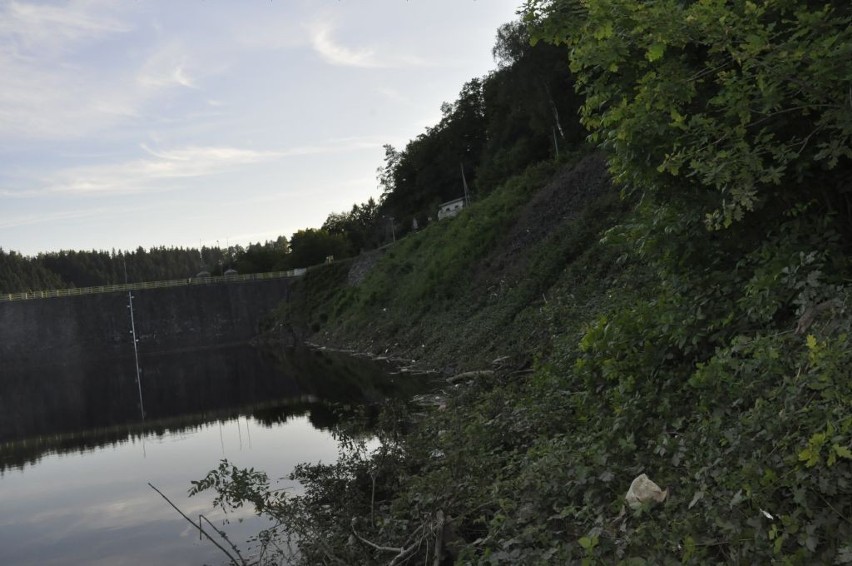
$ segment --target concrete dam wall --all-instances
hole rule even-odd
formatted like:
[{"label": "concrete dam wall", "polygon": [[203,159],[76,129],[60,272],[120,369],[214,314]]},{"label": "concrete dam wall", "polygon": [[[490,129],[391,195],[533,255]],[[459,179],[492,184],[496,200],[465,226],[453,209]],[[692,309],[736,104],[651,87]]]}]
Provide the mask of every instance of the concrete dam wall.
[{"label": "concrete dam wall", "polygon": [[[259,281],[225,282],[132,291],[134,319],[140,354],[245,342],[257,335],[260,323],[281,301],[289,300],[290,278],[279,278]],[[133,351],[128,291],[0,303],[0,374],[4,367],[21,364],[28,365],[74,361],[102,357],[126,356]]]}]

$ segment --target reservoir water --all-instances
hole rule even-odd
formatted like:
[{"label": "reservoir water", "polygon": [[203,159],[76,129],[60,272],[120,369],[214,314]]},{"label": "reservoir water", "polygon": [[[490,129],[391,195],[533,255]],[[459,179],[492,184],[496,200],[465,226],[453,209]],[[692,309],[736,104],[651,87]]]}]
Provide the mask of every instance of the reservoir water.
[{"label": "reservoir water", "polygon": [[201,513],[249,554],[248,538],[264,526],[249,513],[224,515],[212,508],[212,493],[187,497],[190,481],[200,479],[224,458],[238,466],[265,470],[278,487],[298,491],[299,487],[284,479],[298,462],[334,462],[339,447],[332,435],[340,420],[357,414],[362,422],[376,414],[384,398],[410,396],[425,386],[415,378],[393,375],[391,368],[360,359],[303,349],[273,356],[244,346],[146,356],[141,362],[142,414],[133,356],[69,366],[50,365],[49,360],[37,367],[0,368],[0,564],[222,564],[227,558],[207,540],[199,540],[198,532],[147,484],[154,485],[195,522]]}]

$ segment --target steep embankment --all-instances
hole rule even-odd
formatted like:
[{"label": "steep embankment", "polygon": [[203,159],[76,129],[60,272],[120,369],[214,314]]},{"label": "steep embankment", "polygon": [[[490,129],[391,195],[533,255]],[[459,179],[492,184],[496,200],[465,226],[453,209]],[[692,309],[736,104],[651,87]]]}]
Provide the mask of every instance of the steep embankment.
[{"label": "steep embankment", "polygon": [[[311,271],[291,304],[280,312],[279,328],[295,327],[316,342],[403,358],[453,375],[429,412],[418,416],[412,430],[393,405],[380,430],[381,448],[372,458],[358,450],[347,452],[334,467],[303,467],[294,475],[306,485],[306,498],[295,505],[275,501],[271,507],[299,526],[305,564],[335,559],[345,563],[377,563],[388,557],[375,544],[421,560],[439,554],[466,563],[571,563],[579,560],[694,563],[786,560],[792,563],[841,563],[852,555],[852,450],[852,390],[847,367],[852,363],[849,270],[843,219],[811,206],[784,218],[735,224],[723,232],[707,232],[699,216],[679,202],[629,205],[616,197],[600,157],[589,156],[570,167],[539,166],[510,181],[452,221],[436,223],[389,248],[357,285],[349,285],[350,264],[342,263]],[[646,503],[624,510],[627,487],[642,472],[667,490],[662,506]],[[508,355],[494,372],[458,373]]]},{"label": "steep embankment", "polygon": [[[728,3],[609,0],[602,2],[528,2],[524,11],[534,38],[568,45],[590,140],[606,149],[610,168],[634,202],[629,212],[611,195],[584,199],[566,183],[540,192],[555,171],[545,165],[513,178],[451,222],[441,222],[391,247],[361,284],[291,309],[290,322],[307,321],[317,340],[404,355],[409,359],[459,369],[478,367],[503,354],[517,356],[501,371],[455,374],[432,409],[417,416],[412,430],[400,429],[406,418],[390,406],[375,455],[352,449],[334,467],[308,466],[295,472],[307,489],[296,505],[281,501],[272,506],[297,527],[304,563],[660,564],[707,563],[845,564],[852,562],[852,351],[852,220],[849,86],[852,69],[849,2]],[[625,496],[633,482],[657,489],[632,497]],[[335,267],[340,286],[347,280],[345,266]],[[559,199],[576,198],[577,209]],[[316,270],[318,279],[336,271]]]},{"label": "steep embankment", "polygon": [[[401,358],[423,367],[454,371],[484,366],[497,358],[510,357],[515,365],[525,365],[547,340],[548,330],[541,322],[543,310],[553,295],[566,266],[585,253],[622,214],[626,208],[612,187],[601,155],[589,155],[572,164],[542,164],[515,178],[454,219],[436,223],[374,255],[316,270],[306,278],[300,296],[280,314],[295,334],[324,345]],[[597,261],[598,277],[606,278],[609,267],[604,260]]]}]

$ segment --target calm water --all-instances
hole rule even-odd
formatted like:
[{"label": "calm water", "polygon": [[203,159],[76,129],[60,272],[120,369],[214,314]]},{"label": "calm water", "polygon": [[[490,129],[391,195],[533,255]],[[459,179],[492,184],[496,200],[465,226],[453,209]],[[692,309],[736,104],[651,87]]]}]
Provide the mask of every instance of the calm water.
[{"label": "calm water", "polygon": [[[224,457],[239,466],[266,470],[272,479],[285,477],[298,462],[334,461],[338,447],[330,432],[348,414],[369,415],[377,410],[376,404],[388,396],[408,396],[423,386],[410,377],[395,379],[386,369],[365,361],[309,351],[294,351],[274,359],[245,347],[158,355],[143,359],[142,392],[145,420],[141,415],[133,358],[104,361],[74,367],[2,368],[0,376],[0,564],[221,564],[225,558],[146,484],[152,483],[194,520],[201,513],[228,532],[233,541],[242,543],[263,525],[247,514],[224,516],[212,510],[211,497],[186,495],[191,480],[200,479]],[[299,487],[282,478],[277,485],[295,490]]]}]

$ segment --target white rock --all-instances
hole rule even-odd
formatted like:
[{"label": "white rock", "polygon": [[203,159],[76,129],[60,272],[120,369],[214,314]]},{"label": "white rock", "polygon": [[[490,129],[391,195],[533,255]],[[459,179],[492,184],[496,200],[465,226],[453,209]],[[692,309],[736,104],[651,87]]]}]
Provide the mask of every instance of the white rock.
[{"label": "white rock", "polygon": [[645,503],[661,503],[667,498],[668,490],[663,490],[643,473],[633,480],[625,497],[628,506],[632,509],[636,509]]}]

